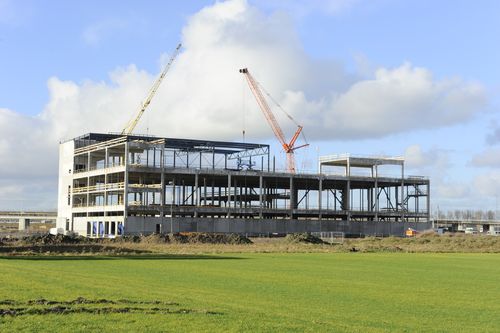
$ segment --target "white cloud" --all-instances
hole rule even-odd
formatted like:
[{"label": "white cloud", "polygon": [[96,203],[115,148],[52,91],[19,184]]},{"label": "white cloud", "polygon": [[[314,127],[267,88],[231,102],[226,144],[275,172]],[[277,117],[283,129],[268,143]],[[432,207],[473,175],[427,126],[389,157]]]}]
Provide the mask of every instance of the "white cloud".
[{"label": "white cloud", "polygon": [[374,80],[365,80],[355,83],[345,94],[341,94],[333,103],[330,112],[325,112],[325,124],[329,127],[335,127],[339,136],[356,138],[363,137],[381,137],[390,133],[401,132],[417,129],[437,128],[458,123],[468,119],[484,107],[486,101],[485,92],[481,85],[474,83],[466,83],[458,79],[434,80],[430,71],[424,68],[413,67],[410,63],[406,63],[395,69],[378,68]]},{"label": "white cloud", "polygon": [[473,157],[470,163],[472,166],[481,167],[500,167],[500,147],[495,147],[491,148],[488,148],[482,152],[474,156]]},{"label": "white cloud", "polygon": [[489,172],[478,175],[475,179],[474,182],[475,191],[479,194],[485,196],[489,196],[500,197],[500,170],[494,170]]},{"label": "white cloud", "polygon": [[448,177],[448,172],[451,166],[450,157],[450,152],[445,150],[434,147],[427,150],[422,149],[421,145],[415,144],[408,147],[405,152],[405,166],[407,170],[407,174],[411,172],[412,174],[424,175],[430,179],[431,183],[431,197],[435,203],[440,204],[442,208],[447,206],[442,203],[464,199],[471,195],[470,186],[465,183],[458,182]]},{"label": "white cloud", "polygon": [[421,169],[432,170],[441,172],[447,169],[450,165],[448,152],[442,149],[434,148],[424,151],[420,145],[415,144],[408,147],[405,151],[405,164],[407,168],[412,169]]},{"label": "white cloud", "polygon": [[493,121],[491,124],[491,133],[488,134],[486,138],[486,141],[490,144],[496,144],[500,142],[500,126],[497,121]]},{"label": "white cloud", "polygon": [[[450,125],[466,120],[482,109],[485,102],[484,89],[478,84],[455,79],[435,80],[429,70],[406,63],[396,68],[379,68],[372,79],[362,80],[349,73],[334,60],[318,61],[310,58],[303,48],[292,22],[288,16],[280,12],[267,15],[242,0],[234,0],[208,6],[189,18],[182,34],[183,49],[138,127],[136,133],[150,132],[160,136],[223,139],[240,139],[244,117],[248,140],[272,139],[272,134],[238,70],[247,66],[279,103],[301,123],[308,138],[330,140],[380,137],[398,132]],[[55,77],[48,79],[50,99],[43,112],[33,118],[5,109],[0,109],[0,174],[13,179],[27,173],[40,177],[56,179],[58,142],[88,132],[119,132],[136,111],[154,79],[155,75],[138,69],[133,65],[110,72],[110,82],[86,81],[82,83],[61,80]],[[103,23],[89,28],[83,37],[90,43],[98,43],[108,30],[117,29],[120,25]],[[277,112],[288,137],[293,133],[294,125]]]},{"label": "white cloud", "polygon": [[[428,176],[431,181],[431,196],[433,205],[445,210],[458,208],[463,209],[491,209],[491,197],[500,196],[500,170],[495,170],[480,174],[471,179],[466,177],[460,178],[456,178],[450,177],[449,173],[452,166],[450,159],[450,152],[439,148],[433,148],[425,150],[419,145],[411,145],[406,149],[405,156],[406,165],[409,171],[422,175]],[[500,166],[500,161],[496,156],[500,155],[500,150],[492,149],[474,157],[468,166],[492,166],[496,165]]]},{"label": "white cloud", "polygon": [[454,199],[464,199],[468,197],[471,193],[470,188],[467,184],[459,183],[455,183],[443,182],[445,183],[440,183],[433,185],[433,189],[434,193],[439,200]]},{"label": "white cloud", "polygon": [[[349,73],[334,61],[320,62],[311,59],[304,50],[289,18],[281,13],[266,15],[242,0],[217,3],[204,8],[190,18],[182,33],[183,50],[166,78],[146,115],[150,118],[149,131],[160,135],[202,137],[229,139],[239,137],[244,116],[249,136],[255,139],[270,138],[273,134],[264,123],[264,119],[238,69],[246,66],[285,109],[304,125],[304,131],[311,139],[351,139],[383,137],[390,134],[424,128],[434,128],[462,122],[481,110],[485,102],[484,89],[479,84],[466,82],[456,78],[435,80],[429,70],[406,63],[394,69],[381,68],[377,70],[373,79],[362,80]],[[51,99],[42,117],[49,121],[71,123],[70,130],[57,133],[62,136],[82,130],[95,130],[95,119],[102,119],[110,131],[118,131],[127,118],[132,116],[152,81],[154,76],[131,67],[115,70],[111,75],[111,84],[103,82],[86,82],[82,84],[59,81],[56,77],[49,80]],[[284,130],[291,136],[294,124],[283,119]],[[138,132],[145,132],[145,120],[139,125]],[[191,126],[175,126],[187,123]],[[281,113],[275,108],[279,119]]]}]

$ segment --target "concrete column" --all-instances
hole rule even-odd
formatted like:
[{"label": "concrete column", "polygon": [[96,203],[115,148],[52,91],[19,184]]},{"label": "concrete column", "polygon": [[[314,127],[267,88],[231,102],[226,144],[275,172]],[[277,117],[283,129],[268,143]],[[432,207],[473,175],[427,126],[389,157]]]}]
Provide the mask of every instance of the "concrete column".
[{"label": "concrete column", "polygon": [[375,203],[374,202],[375,212],[375,221],[378,221],[379,203],[379,198],[378,179],[378,168],[376,164],[375,167],[375,199],[374,197]]},{"label": "concrete column", "polygon": [[349,222],[350,218],[350,213],[351,205],[350,200],[351,196],[350,185],[350,179],[348,178],[344,187],[342,190],[342,210],[347,211],[347,219]]},{"label": "concrete column", "polygon": [[321,221],[322,217],[322,199],[323,183],[323,179],[320,175],[318,187],[318,204],[319,218]]},{"label": "concrete column", "polygon": [[203,180],[203,205],[207,206],[207,190],[206,177],[204,177]]},{"label": "concrete column", "polygon": [[427,195],[426,199],[427,199],[426,205],[427,217],[427,221],[431,220],[430,219],[430,187],[430,183],[428,183],[426,187],[427,187]]},{"label": "concrete column", "polygon": [[103,202],[104,206],[107,206],[108,204],[108,197],[107,199],[108,193],[107,187],[108,181],[108,174],[106,170],[104,173],[104,187],[103,198]]},{"label": "concrete column", "polygon": [[236,178],[233,183],[234,183],[233,188],[234,193],[233,198],[234,199],[233,206],[235,208],[237,207],[238,199],[238,183]]},{"label": "concrete column", "polygon": [[211,205],[214,206],[215,204],[215,192],[214,194],[215,188],[215,181],[216,180],[212,179],[211,186]]},{"label": "concrete column", "polygon": [[248,188],[245,184],[244,191],[244,205],[245,209],[249,206],[247,206],[248,204],[248,200],[247,202],[248,194]]},{"label": "concrete column", "polygon": [[172,197],[171,204],[174,205],[175,205],[176,201],[176,185],[175,178],[173,178],[171,182],[172,184]]},{"label": "concrete column", "polygon": [[165,197],[166,187],[165,175],[164,164],[164,149],[163,147],[160,151],[160,160],[161,178],[161,182],[160,203],[160,209],[161,223],[163,223],[164,217],[165,201],[166,201]]},{"label": "concrete column", "polygon": [[106,147],[105,150],[105,155],[104,168],[108,168],[109,166],[108,167],[109,161],[108,163],[109,156],[108,147]]},{"label": "concrete column", "polygon": [[18,227],[19,231],[23,231],[27,229],[29,226],[29,221],[25,218],[19,218],[18,225]]},{"label": "concrete column", "polygon": [[367,211],[373,211],[373,189],[369,188],[368,190],[367,188]]},{"label": "concrete column", "polygon": [[263,177],[261,174],[259,177],[259,218],[262,218],[263,202]]},{"label": "concrete column", "polygon": [[231,215],[229,209],[230,211],[231,205],[231,174],[228,174],[228,182],[226,190],[226,199],[227,201],[226,206],[228,210],[227,212],[227,216],[229,219]]},{"label": "concrete column", "polygon": [[194,217],[198,217],[198,215],[196,207],[198,207],[200,204],[200,200],[198,190],[199,176],[197,172],[195,174],[195,183],[192,195],[195,196],[194,199],[195,210]]},{"label": "concrete column", "polygon": [[[221,188],[220,186],[216,187],[218,188],[218,206],[221,207],[222,207],[221,196],[222,195]],[[226,205],[227,207],[227,204]]]},{"label": "concrete column", "polygon": [[405,219],[405,215],[404,198],[404,164],[402,164],[401,169],[401,192],[400,190],[401,196],[401,201],[400,199],[401,205],[401,220],[403,223]]},{"label": "concrete column", "polygon": [[124,211],[123,226],[125,227],[127,217],[128,203],[128,180],[129,160],[128,156],[129,152],[129,143],[125,141],[124,160],[124,164],[125,168],[124,175],[124,195],[123,199],[124,205]]},{"label": "concrete column", "polygon": [[290,197],[290,218],[293,218],[293,210],[297,208],[297,196],[298,194],[296,189],[295,188],[294,184],[293,177],[290,177],[290,183],[289,187]]},{"label": "concrete column", "polygon": [[342,190],[341,197],[342,195],[342,205],[341,209],[346,211],[350,209],[350,180],[347,180]]},{"label": "concrete column", "polygon": [[186,203],[185,190],[186,192],[185,186],[185,182],[186,181],[182,180],[182,196],[181,205],[183,205]]}]

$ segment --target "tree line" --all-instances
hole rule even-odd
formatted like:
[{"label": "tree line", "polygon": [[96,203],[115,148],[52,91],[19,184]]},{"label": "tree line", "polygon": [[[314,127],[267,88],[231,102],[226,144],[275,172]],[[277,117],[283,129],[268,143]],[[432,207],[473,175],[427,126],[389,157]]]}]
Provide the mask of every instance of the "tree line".
[{"label": "tree line", "polygon": [[435,211],[434,218],[443,219],[467,220],[496,220],[496,212],[492,210],[485,210],[459,209],[443,211],[438,209],[439,210]]}]

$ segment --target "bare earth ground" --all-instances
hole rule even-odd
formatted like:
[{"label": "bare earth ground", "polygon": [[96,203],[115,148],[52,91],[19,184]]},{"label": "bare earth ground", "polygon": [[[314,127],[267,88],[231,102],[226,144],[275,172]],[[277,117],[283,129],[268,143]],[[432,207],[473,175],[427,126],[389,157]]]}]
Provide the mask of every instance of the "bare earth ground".
[{"label": "bare earth ground", "polygon": [[301,237],[271,238],[251,238],[251,244],[245,237],[233,236],[228,236],[206,239],[202,233],[191,239],[181,242],[172,238],[168,240],[168,235],[154,235],[124,239],[104,240],[73,239],[60,237],[56,239],[48,235],[41,239],[26,239],[16,240],[0,239],[0,255],[49,255],[58,254],[77,255],[150,254],[159,254],[163,253],[174,254],[239,253],[324,253],[347,252],[392,252],[415,253],[500,253],[500,237],[477,235],[453,234],[438,235],[434,233],[425,233],[413,238],[403,238],[393,237],[379,238],[371,237],[360,239],[344,239],[343,244],[325,244],[314,238]]}]

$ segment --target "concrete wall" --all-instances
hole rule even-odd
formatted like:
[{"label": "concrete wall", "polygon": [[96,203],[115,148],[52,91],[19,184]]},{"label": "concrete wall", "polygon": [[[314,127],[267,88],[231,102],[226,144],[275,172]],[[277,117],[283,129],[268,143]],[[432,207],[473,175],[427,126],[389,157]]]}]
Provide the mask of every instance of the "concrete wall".
[{"label": "concrete wall", "polygon": [[169,217],[163,219],[151,217],[128,217],[125,223],[125,233],[130,234],[151,233],[157,231],[157,224],[160,224],[162,232],[207,232],[228,233],[251,234],[264,234],[277,233],[282,234],[293,233],[338,231],[350,235],[404,236],[405,232],[408,228],[412,228],[421,231],[433,228],[431,222],[386,222],[382,221],[374,222],[321,221],[313,220],[265,220],[241,219],[181,218],[174,218],[171,222]]},{"label": "concrete wall", "polygon": [[64,228],[66,231],[66,222],[69,218],[71,229],[72,205],[72,200],[71,196],[68,204],[68,191],[73,184],[73,167],[74,145],[74,141],[72,140],[59,145],[59,169],[58,192],[58,211],[56,223],[57,228]]}]

